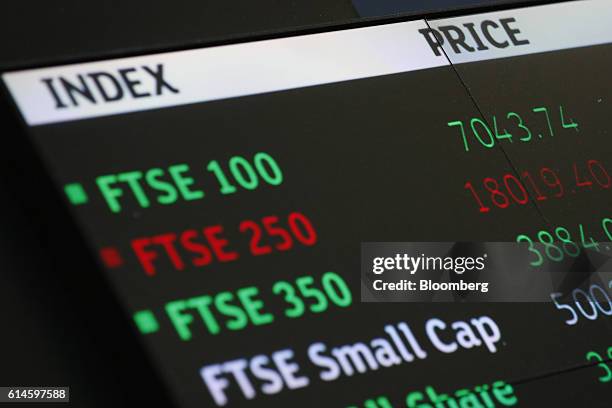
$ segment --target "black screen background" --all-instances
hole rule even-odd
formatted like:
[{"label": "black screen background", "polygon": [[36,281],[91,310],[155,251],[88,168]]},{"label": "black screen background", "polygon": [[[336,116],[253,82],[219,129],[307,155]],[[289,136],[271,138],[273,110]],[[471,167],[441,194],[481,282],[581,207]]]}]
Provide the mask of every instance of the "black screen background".
[{"label": "black screen background", "polygon": [[[204,365],[291,347],[312,383],[308,388],[257,398],[251,405],[285,406],[296,401],[312,406],[325,394],[325,406],[342,406],[388,392],[399,404],[405,392],[432,385],[448,391],[501,378],[514,382],[583,365],[583,350],[606,346],[610,325],[603,319],[580,326],[578,336],[570,332],[556,311],[549,304],[449,305],[397,305],[361,304],[293,320],[278,318],[274,324],[211,336],[194,326],[194,340],[180,342],[162,313],[166,301],[254,285],[267,289],[277,280],[334,270],[350,283],[355,297],[358,292],[359,246],[361,241],[513,240],[517,234],[546,228],[546,221],[532,203],[486,216],[477,212],[462,187],[466,180],[513,171],[501,147],[465,153],[446,123],[453,118],[480,116],[478,109],[450,66],[427,70],[234,99],[37,127],[32,130],[36,141],[60,185],[78,180],[89,191],[95,190],[94,178],[102,174],[188,163],[198,188],[205,188],[208,195],[203,200],[139,209],[134,201],[123,199],[124,211],[112,215],[99,195],[73,211],[94,248],[115,244],[127,258],[125,267],[107,272],[130,311],[150,308],[162,316],[160,332],[143,340],[184,406],[199,406],[211,400],[197,372]],[[315,340],[338,345],[374,338],[387,323],[405,320],[418,332],[427,318],[458,319],[485,315],[495,318],[503,333],[501,349],[494,355],[483,349],[468,350],[448,356],[433,351],[427,360],[327,383],[317,380],[317,371],[308,368],[304,349]],[[319,233],[319,244],[257,258],[245,256],[235,262],[176,271],[162,260],[156,277],[145,277],[135,257],[129,255],[129,240],[135,237],[222,223],[239,253],[246,253],[246,242],[234,232],[240,220],[296,211],[309,215]],[[223,160],[237,154],[247,157],[264,150],[277,159],[286,179],[282,185],[224,196],[216,195],[203,169],[209,159]],[[229,406],[245,402],[234,387]],[[543,399],[541,392],[525,393],[526,401]],[[534,157],[521,155],[522,164],[539,163]],[[575,117],[591,117],[592,113],[577,111]],[[559,147],[572,152],[569,142]],[[586,82],[595,77],[583,74]]]},{"label": "black screen background", "polygon": [[[91,248],[110,244],[126,246],[130,237],[169,230],[177,231],[221,222],[229,226],[245,218],[300,210],[312,217],[321,238],[317,246],[200,270],[161,273],[153,281],[140,274],[133,258],[120,275],[111,277],[129,308],[160,307],[164,300],[271,281],[284,277],[335,270],[351,281],[356,295],[359,242],[370,240],[512,240],[518,232],[535,231],[551,224],[595,223],[609,207],[609,196],[595,192],[587,199],[557,202],[537,211],[530,205],[485,219],[473,209],[461,188],[467,177],[511,171],[509,163],[498,149],[468,156],[462,155],[454,139],[446,143],[431,142],[448,134],[446,120],[479,115],[472,97],[484,114],[515,105],[528,106],[535,95],[523,95],[517,90],[530,89],[544,102],[554,103],[567,94],[581,101],[572,105],[573,116],[581,119],[581,138],[589,132],[585,150],[573,149],[570,141],[516,150],[503,146],[515,167],[541,163],[543,157],[552,160],[588,158],[592,152],[608,153],[605,131],[606,104],[593,104],[594,94],[611,95],[602,74],[610,61],[607,46],[460,65],[456,69],[470,91],[466,92],[449,67],[265,95],[34,128],[33,136],[54,178],[60,185],[77,179],[91,182],[96,174],[186,162],[197,171],[210,159],[265,150],[277,157],[287,179],[281,187],[240,193],[232,197],[207,197],[204,201],[154,208],[113,216],[103,210],[104,204],[95,200],[75,212]],[[250,405],[283,406],[298,401],[311,406],[324,393],[329,406],[354,403],[381,393],[389,394],[399,404],[406,392],[433,383],[445,391],[502,378],[515,383],[520,402],[607,405],[591,370],[578,370],[540,381],[527,379],[584,365],[584,351],[608,346],[610,324],[598,320],[570,331],[550,305],[536,305],[490,305],[485,311],[499,322],[506,345],[495,356],[478,349],[447,356],[433,355],[425,361],[325,384],[319,382],[303,390],[262,397]],[[206,349],[197,340],[181,344],[169,329],[144,340],[154,359],[160,359],[165,372],[187,406],[212,403],[196,371],[203,364],[291,346],[297,351],[316,339],[338,344],[370,338],[378,333],[385,323],[403,320],[419,325],[430,317],[455,318],[485,314],[479,305],[398,305],[354,305],[349,309],[265,326],[205,339]],[[505,87],[502,102],[492,99],[491,83]],[[540,67],[531,85],[521,67]],[[568,385],[567,392],[559,392],[560,381]],[[339,332],[337,325],[339,319],[348,327]],[[555,76],[543,82],[544,72]],[[575,64],[588,59],[592,64]],[[512,81],[530,86],[517,87]]]}]

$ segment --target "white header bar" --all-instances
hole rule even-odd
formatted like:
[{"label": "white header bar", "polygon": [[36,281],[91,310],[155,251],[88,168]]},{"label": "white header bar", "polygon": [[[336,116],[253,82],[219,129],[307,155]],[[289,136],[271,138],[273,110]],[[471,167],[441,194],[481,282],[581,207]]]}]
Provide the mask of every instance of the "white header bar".
[{"label": "white header bar", "polygon": [[612,0],[584,0],[431,21],[430,26],[423,20],[247,43],[64,66],[7,73],[2,76],[26,121],[31,126],[153,109],[258,94],[418,70],[449,65],[445,53],[454,64],[536,53],[612,42]]},{"label": "white header bar", "polygon": [[[442,46],[450,61],[454,64],[501,58],[609,43],[612,42],[612,0],[583,0],[549,5],[539,6],[437,20],[430,20],[429,25],[441,33],[446,30],[450,36],[457,35],[450,26],[458,27],[465,35],[465,45],[474,51],[470,52],[462,45],[455,43],[455,45],[445,37]],[[502,47],[492,46],[486,37],[487,33],[499,45],[505,45]],[[481,46],[469,27],[476,32]],[[511,32],[516,29],[520,32]]]},{"label": "white header bar", "polygon": [[386,25],[193,50],[17,72],[5,74],[3,78],[28,124],[37,125],[236,97],[397,73],[447,65],[449,61],[434,55],[418,30],[427,27],[423,20]]}]

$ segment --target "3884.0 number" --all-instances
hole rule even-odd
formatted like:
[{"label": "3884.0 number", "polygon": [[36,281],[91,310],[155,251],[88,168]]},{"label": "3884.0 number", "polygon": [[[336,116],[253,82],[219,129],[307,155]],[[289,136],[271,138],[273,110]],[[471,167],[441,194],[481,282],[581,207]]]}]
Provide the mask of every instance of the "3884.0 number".
[{"label": "3884.0 number", "polygon": [[[535,267],[540,266],[544,263],[545,259],[555,262],[560,262],[564,260],[566,256],[574,258],[579,256],[583,248],[594,250],[598,252],[612,250],[612,247],[608,245],[603,246],[592,237],[586,237],[583,225],[579,223],[578,228],[578,235],[580,236],[575,239],[567,228],[560,226],[554,229],[553,233],[545,230],[538,231],[536,235],[537,243],[530,236],[523,234],[518,235],[516,239],[518,243],[524,242],[528,244],[528,250],[532,253],[534,257],[530,265]],[[601,223],[602,230],[608,241],[612,241],[612,218],[604,218]]]}]

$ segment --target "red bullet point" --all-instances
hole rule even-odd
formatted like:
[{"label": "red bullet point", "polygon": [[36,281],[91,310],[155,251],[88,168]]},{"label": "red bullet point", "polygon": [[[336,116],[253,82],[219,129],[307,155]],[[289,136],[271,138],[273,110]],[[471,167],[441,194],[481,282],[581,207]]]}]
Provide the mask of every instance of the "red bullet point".
[{"label": "red bullet point", "polygon": [[123,260],[120,254],[116,248],[109,247],[100,249],[100,257],[107,268],[116,268],[123,265]]}]

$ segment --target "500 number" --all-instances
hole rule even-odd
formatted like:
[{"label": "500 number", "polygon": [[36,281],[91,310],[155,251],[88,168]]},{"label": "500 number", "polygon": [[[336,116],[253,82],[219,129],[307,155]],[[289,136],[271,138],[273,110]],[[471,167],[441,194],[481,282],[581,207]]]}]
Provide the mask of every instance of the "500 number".
[{"label": "500 number", "polygon": [[[576,325],[581,316],[589,320],[596,320],[600,315],[607,316],[612,315],[612,301],[607,291],[597,284],[592,284],[587,291],[577,288],[572,291],[573,307],[571,303],[562,303],[561,300],[563,296],[561,293],[552,293],[550,296],[557,309],[567,311],[571,317],[564,322],[568,325]],[[612,288],[612,279],[608,284],[608,288]],[[587,307],[583,306],[586,300]]]}]

